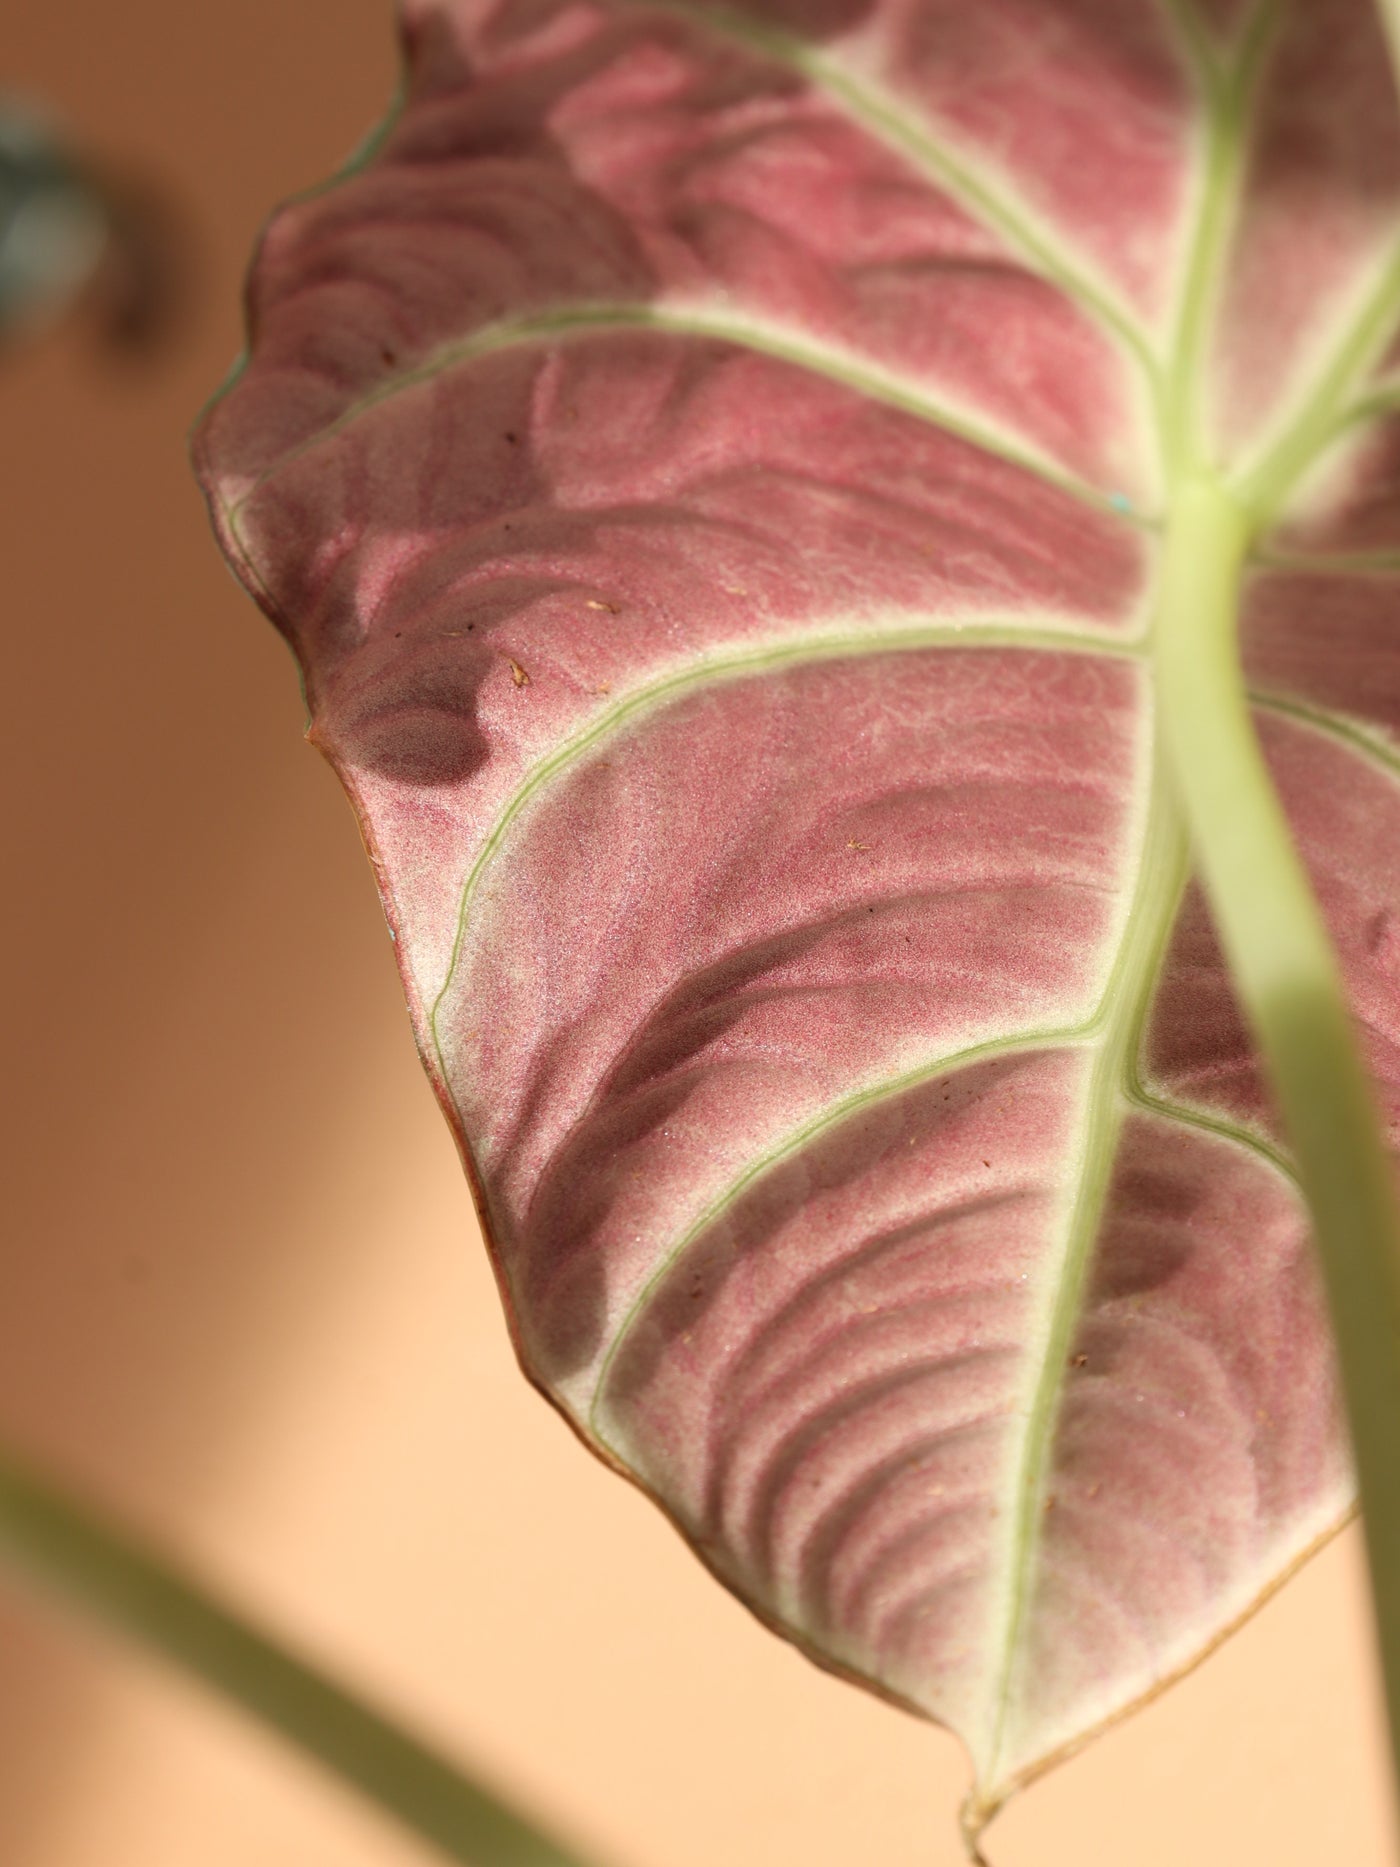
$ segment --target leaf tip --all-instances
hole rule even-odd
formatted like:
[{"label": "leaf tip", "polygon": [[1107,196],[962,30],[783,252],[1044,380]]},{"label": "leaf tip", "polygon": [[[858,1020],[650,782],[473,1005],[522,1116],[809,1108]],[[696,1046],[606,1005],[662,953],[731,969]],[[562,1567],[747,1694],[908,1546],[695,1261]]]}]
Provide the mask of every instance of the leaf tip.
[{"label": "leaf tip", "polygon": [[964,1848],[971,1867],[992,1867],[981,1846],[981,1836],[1002,1805],[998,1801],[986,1802],[975,1786],[963,1800],[959,1815],[959,1825]]}]

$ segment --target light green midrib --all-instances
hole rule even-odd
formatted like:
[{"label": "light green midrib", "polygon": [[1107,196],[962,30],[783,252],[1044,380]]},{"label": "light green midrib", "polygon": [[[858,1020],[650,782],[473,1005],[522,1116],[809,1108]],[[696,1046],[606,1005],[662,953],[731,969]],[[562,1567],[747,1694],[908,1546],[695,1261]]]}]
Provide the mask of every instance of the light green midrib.
[{"label": "light green midrib", "polygon": [[1262,62],[1277,21],[1280,0],[1264,0],[1251,16],[1232,71],[1217,70],[1207,94],[1206,140],[1200,203],[1194,224],[1174,330],[1162,412],[1162,453],[1169,487],[1195,464],[1201,448],[1204,416],[1203,395],[1224,257],[1233,228],[1245,155],[1244,123]]},{"label": "light green midrib", "polygon": [[[1032,1605],[1047,1487],[1071,1343],[1082,1316],[1084,1283],[1099,1234],[1123,1123],[1137,1075],[1142,1034],[1187,875],[1187,838],[1181,810],[1159,741],[1159,722],[1153,717],[1146,826],[1134,891],[1103,1002],[1114,1009],[1091,1074],[1084,1116],[1084,1148],[1059,1274],[1055,1280],[1012,1493],[1000,1656],[992,1674],[986,1733],[975,1747],[976,1782],[969,1801],[969,1833],[990,1816],[1005,1792],[1003,1760],[1013,1740],[1011,1724],[1025,1651],[1024,1633]],[[1161,449],[1170,510],[1174,490],[1195,467],[1206,444],[1199,384],[1237,206],[1245,125],[1277,1],[1262,0],[1251,17],[1234,69],[1220,78],[1209,99],[1200,200],[1188,249],[1168,371],[1168,400],[1161,405]]]},{"label": "light green midrib", "polygon": [[1152,528],[1156,520],[1127,506],[1122,497],[1102,490],[1010,432],[940,399],[918,383],[853,352],[805,340],[800,332],[761,318],[725,314],[700,305],[678,306],[601,302],[499,321],[444,345],[410,368],[392,373],[321,428],[266,466],[239,496],[225,505],[231,531],[241,540],[241,516],[251,500],[296,462],[333,441],[375,410],[453,370],[502,352],[623,329],[717,342],[772,359],[831,382],[893,409],[1029,474],[1058,491],[1130,525]]},{"label": "light green midrib", "polygon": [[1137,1052],[1187,876],[1187,843],[1179,808],[1154,755],[1150,765],[1148,807],[1136,883],[1097,1016],[1100,1028],[1086,1096],[1082,1130],[1084,1141],[1060,1263],[1047,1279],[1052,1292],[1026,1417],[1026,1428],[1011,1494],[1012,1516],[1001,1651],[989,1700],[989,1731],[977,1748],[978,1784],[995,1787],[1005,1746],[1032,1595],[1051,1454],[1073,1338],[1082,1318],[1084,1285],[1098,1239],[1137,1062]]}]

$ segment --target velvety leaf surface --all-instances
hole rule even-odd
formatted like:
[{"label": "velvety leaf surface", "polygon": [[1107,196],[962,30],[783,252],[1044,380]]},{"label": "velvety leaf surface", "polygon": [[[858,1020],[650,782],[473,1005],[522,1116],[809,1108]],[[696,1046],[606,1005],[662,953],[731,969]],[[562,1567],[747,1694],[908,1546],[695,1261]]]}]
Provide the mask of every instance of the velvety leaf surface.
[{"label": "velvety leaf surface", "polygon": [[[1202,407],[1225,470],[1285,502],[1247,585],[1241,636],[1267,754],[1336,941],[1384,1094],[1400,1098],[1400,656],[1394,618],[1400,535],[1393,331],[1400,311],[1400,120],[1378,25],[1363,0],[1252,6],[1227,0],[685,0],[416,0],[405,8],[406,101],[370,156],[273,220],[251,282],[252,361],[203,422],[197,453],[226,549],[302,659],[314,727],[361,810],[426,1061],[463,1140],[524,1364],[590,1441],[648,1486],[723,1580],[816,1657],[953,1726],[976,1762],[975,1823],[1024,1778],[1201,1655],[1341,1519],[1351,1494],[1327,1335],[1301,1200],[1190,867],[1155,736],[1150,654],[1160,540],[1182,410]],[[1220,136],[1232,106],[1246,142],[1235,208]]]}]

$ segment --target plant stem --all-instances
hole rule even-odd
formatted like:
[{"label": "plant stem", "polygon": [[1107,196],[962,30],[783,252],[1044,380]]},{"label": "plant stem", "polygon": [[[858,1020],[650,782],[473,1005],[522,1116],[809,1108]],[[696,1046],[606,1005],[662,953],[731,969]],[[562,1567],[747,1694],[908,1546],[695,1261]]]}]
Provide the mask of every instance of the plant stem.
[{"label": "plant stem", "polygon": [[1292,1145],[1311,1215],[1332,1317],[1359,1481],[1396,1777],[1400,1783],[1400,1216],[1392,1164],[1356,1038],[1336,957],[1253,730],[1237,650],[1236,616],[1242,567],[1256,524],[1248,510],[1206,473],[1196,473],[1177,487],[1168,531],[1156,647],[1162,727],[1226,958],[1252,1026]]},{"label": "plant stem", "polygon": [[154,1649],[275,1729],[448,1857],[471,1867],[586,1867],[582,1858],[556,1843],[455,1767],[219,1603],[156,1557],[0,1449],[0,1559],[34,1583]]},{"label": "plant stem", "polygon": [[1390,47],[1392,63],[1396,71],[1397,80],[1400,84],[1400,0],[1379,0],[1379,11]]}]

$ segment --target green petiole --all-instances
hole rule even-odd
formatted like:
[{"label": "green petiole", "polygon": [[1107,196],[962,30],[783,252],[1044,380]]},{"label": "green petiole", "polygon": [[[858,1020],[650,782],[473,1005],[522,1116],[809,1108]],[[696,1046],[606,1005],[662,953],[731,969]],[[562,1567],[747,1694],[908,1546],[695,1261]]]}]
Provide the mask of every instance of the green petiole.
[{"label": "green petiole", "polygon": [[174,1571],[166,1562],[0,1450],[0,1561],[23,1577],[172,1661],[269,1726],[437,1849],[444,1858],[473,1867],[589,1867],[583,1857],[555,1841],[452,1764]]}]

